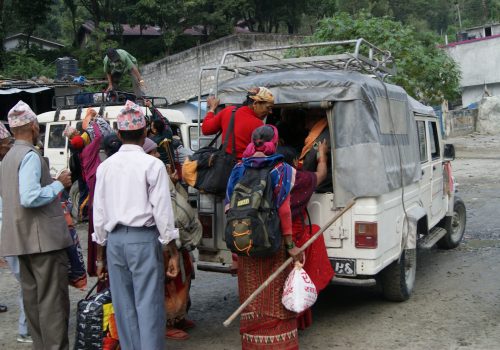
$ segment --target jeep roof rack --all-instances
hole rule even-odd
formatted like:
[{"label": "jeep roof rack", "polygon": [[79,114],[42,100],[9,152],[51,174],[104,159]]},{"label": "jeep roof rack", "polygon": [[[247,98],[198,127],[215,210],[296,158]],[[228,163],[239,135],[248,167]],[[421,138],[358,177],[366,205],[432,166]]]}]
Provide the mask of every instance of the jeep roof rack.
[{"label": "jeep roof rack", "polygon": [[119,105],[123,105],[127,99],[133,100],[138,104],[143,106],[145,100],[151,100],[153,107],[164,107],[168,106],[168,100],[164,97],[145,96],[137,97],[132,93],[120,91],[113,91],[108,93],[102,92],[93,93],[91,92],[83,92],[75,94],[70,94],[58,96],[54,96],[52,100],[52,108],[57,110],[68,109],[95,107]]},{"label": "jeep roof rack", "polygon": [[[199,99],[204,94],[203,83],[207,81],[211,82],[215,79],[215,94],[217,94],[222,72],[233,72],[233,76],[226,74],[224,80],[241,75],[246,75],[290,69],[313,69],[358,71],[377,76],[383,79],[396,74],[396,65],[390,52],[379,48],[362,38],[353,40],[335,41],[301,44],[295,44],[284,46],[224,52],[219,64],[209,66],[205,66],[200,69],[199,80]],[[339,52],[345,48],[344,53],[328,54],[317,56],[300,56],[306,50],[315,48],[324,49],[333,48]],[[213,78],[204,80],[204,76],[207,72],[212,74]],[[274,52],[279,55],[274,55],[269,52]]]},{"label": "jeep roof rack", "polygon": [[[354,40],[335,41],[301,44],[295,44],[284,46],[234,51],[229,51],[224,53],[219,64],[211,66],[202,67],[200,73],[200,82],[205,71],[216,71],[216,88],[221,70],[243,75],[287,69],[314,69],[360,71],[384,78],[396,75],[396,67],[391,52],[380,49],[362,38]],[[343,47],[347,47],[344,53],[315,56],[299,56],[305,49],[322,48],[334,48],[338,50]],[[275,52],[287,57],[279,57],[268,52]],[[252,53],[259,56],[252,58]],[[262,59],[263,55],[267,59]]]}]

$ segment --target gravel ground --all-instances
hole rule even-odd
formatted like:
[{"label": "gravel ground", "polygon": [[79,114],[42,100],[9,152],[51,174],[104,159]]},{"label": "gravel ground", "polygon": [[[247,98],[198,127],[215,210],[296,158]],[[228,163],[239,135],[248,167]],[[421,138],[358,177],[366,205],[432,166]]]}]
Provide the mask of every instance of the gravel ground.
[{"label": "gravel ground", "polygon": [[[454,164],[454,174],[459,184],[459,193],[467,207],[467,227],[464,242],[459,248],[449,251],[433,250],[419,252],[416,285],[412,298],[404,303],[385,302],[377,288],[364,289],[329,286],[320,296],[313,309],[314,322],[312,327],[300,333],[301,349],[491,349],[498,349],[500,342],[500,276],[496,268],[500,265],[500,165],[500,136],[472,135],[446,140],[456,145],[457,158]],[[196,322],[197,327],[190,332],[191,338],[183,342],[168,342],[167,349],[204,349],[219,350],[240,348],[238,322],[225,329],[221,324],[238,306],[236,278],[226,275],[198,271],[192,287],[192,306],[189,317]],[[0,302],[9,305],[9,311],[0,315],[0,349],[28,349],[29,345],[16,344],[17,314],[16,298],[18,286],[7,267],[0,263]],[[70,326],[70,340],[74,337],[74,317],[76,302],[84,296],[84,292],[71,289],[72,315]],[[82,241],[86,241],[85,226],[80,226],[79,230]]]}]

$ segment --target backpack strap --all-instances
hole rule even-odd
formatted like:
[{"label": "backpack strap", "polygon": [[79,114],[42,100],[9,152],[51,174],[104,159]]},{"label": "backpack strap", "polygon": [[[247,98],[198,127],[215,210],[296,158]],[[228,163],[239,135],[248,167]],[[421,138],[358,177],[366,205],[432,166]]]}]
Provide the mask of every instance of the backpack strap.
[{"label": "backpack strap", "polygon": [[225,150],[227,149],[229,134],[232,134],[232,154],[235,158],[236,156],[236,149],[235,144],[236,142],[234,130],[235,116],[235,114],[237,110],[236,106],[232,112],[231,117],[226,134],[224,140],[222,149]]}]

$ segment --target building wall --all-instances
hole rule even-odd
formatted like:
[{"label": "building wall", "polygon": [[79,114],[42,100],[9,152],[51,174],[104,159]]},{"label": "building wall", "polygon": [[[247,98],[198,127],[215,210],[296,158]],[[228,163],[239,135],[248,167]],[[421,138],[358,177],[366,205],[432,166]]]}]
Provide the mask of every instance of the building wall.
[{"label": "building wall", "polygon": [[485,86],[483,85],[463,87],[462,92],[462,103],[463,107],[467,107],[472,103],[479,102],[483,97],[487,97],[488,95],[493,96],[500,96],[500,82],[495,83],[491,84],[486,84],[487,92],[485,92]]},{"label": "building wall", "polygon": [[474,41],[456,45],[452,44],[445,48],[446,52],[457,62],[460,67],[462,74],[460,85],[463,91],[462,100],[462,105],[465,107],[474,102],[481,100],[485,85],[492,94],[500,94],[498,90],[498,85],[500,82],[500,69],[498,69],[498,63],[500,60],[500,37],[496,37],[489,39]]},{"label": "building wall", "polygon": [[495,24],[491,25],[486,25],[483,27],[479,27],[468,29],[466,31],[469,35],[470,36],[475,36],[475,38],[481,38],[486,36],[486,33],[485,28],[491,28],[491,35],[496,35],[500,34],[500,25],[498,24]]},{"label": "building wall", "polygon": [[[303,41],[305,37],[273,34],[234,34],[196,47],[140,67],[141,73],[146,83],[146,93],[150,96],[164,96],[171,103],[192,98],[198,95],[199,89],[199,80],[200,68],[218,63],[226,51],[250,49],[255,48],[264,48],[287,45],[291,43]],[[215,80],[213,75],[207,74],[203,78],[202,94],[213,93]],[[252,54],[252,58],[266,58],[263,54]],[[232,74],[223,73],[221,79],[232,76]]]},{"label": "building wall", "polygon": [[471,103],[479,101],[482,97],[482,93],[485,85],[492,94],[500,94],[498,87],[500,83],[500,69],[498,69],[498,62],[500,62],[500,36],[488,39],[475,41],[459,44],[452,44],[445,48],[446,52],[457,62],[460,67],[462,75],[460,85],[463,90],[463,96],[462,103],[465,108]]}]

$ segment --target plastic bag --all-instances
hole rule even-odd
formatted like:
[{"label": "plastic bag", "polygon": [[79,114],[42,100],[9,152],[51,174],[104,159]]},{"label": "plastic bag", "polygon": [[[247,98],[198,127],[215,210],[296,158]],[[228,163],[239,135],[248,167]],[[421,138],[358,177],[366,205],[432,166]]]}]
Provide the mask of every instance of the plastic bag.
[{"label": "plastic bag", "polygon": [[317,291],[315,286],[306,272],[302,267],[302,264],[297,262],[294,269],[290,273],[285,282],[283,294],[282,298],[282,302],[286,309],[294,312],[299,313],[311,307],[315,302],[317,298]]}]

